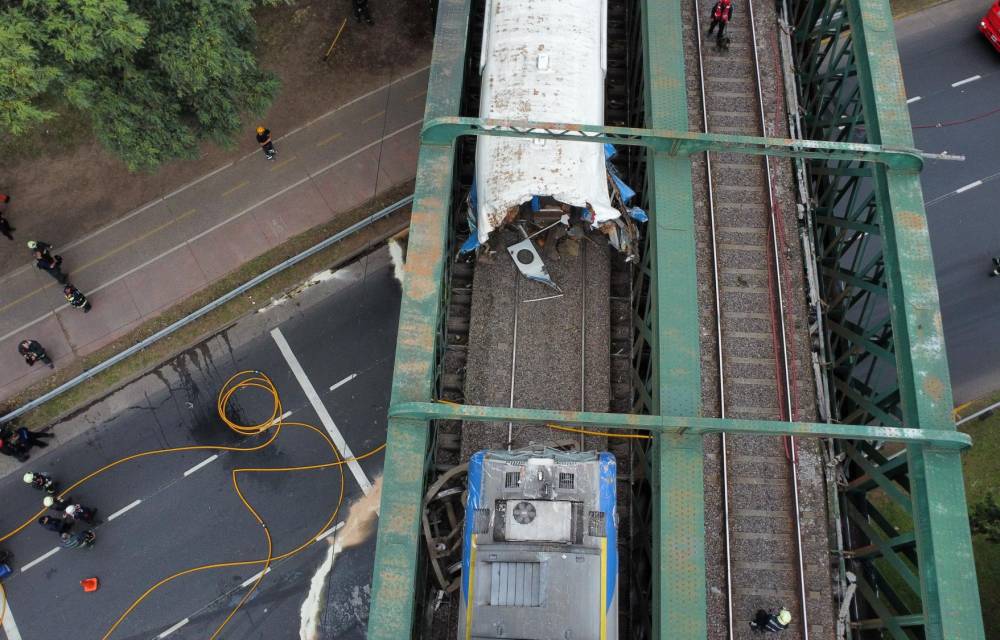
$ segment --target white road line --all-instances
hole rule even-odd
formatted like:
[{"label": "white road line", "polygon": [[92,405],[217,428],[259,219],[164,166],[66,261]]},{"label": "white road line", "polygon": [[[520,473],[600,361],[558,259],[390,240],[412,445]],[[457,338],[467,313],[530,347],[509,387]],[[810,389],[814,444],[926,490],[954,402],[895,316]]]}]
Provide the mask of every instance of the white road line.
[{"label": "white road line", "polygon": [[41,556],[30,562],[21,567],[20,571],[23,573],[25,572],[34,566],[42,562],[50,557],[60,551],[60,547],[55,547]]},{"label": "white road line", "polygon": [[214,454],[197,464],[185,471],[183,475],[186,477],[192,474],[200,469],[205,466],[209,464],[218,458],[218,454]]},{"label": "white road line", "polygon": [[979,80],[981,77],[980,75],[977,75],[961,80],[951,84],[953,88],[969,83]]},{"label": "white road line", "polygon": [[356,378],[358,374],[357,373],[353,373],[336,383],[330,387],[330,391],[334,390]]},{"label": "white road line", "polygon": [[292,415],[292,411],[287,411],[277,419],[276,418],[272,424],[276,424],[279,422],[285,421],[289,417]]},{"label": "white road line", "polygon": [[189,618],[186,618],[169,628],[164,631],[156,637],[159,640],[167,637],[184,626],[189,622]]},{"label": "white road line", "polygon": [[917,102],[921,100],[923,98],[920,96],[917,96],[907,99],[906,103],[909,104]]},{"label": "white road line", "polygon": [[6,606],[4,614],[2,627],[6,635],[7,640],[23,640],[11,611],[9,599],[5,601]]},{"label": "white road line", "polygon": [[983,180],[978,180],[974,182],[966,185],[960,188],[956,189],[955,193],[959,194],[977,187],[983,184]]},{"label": "white road line", "polygon": [[265,570],[257,573],[252,576],[245,581],[239,585],[243,588],[250,586],[254,582],[263,575],[265,575],[271,571],[271,567],[269,567]]},{"label": "white road line", "polygon": [[355,459],[353,454],[333,420],[285,339],[279,328],[271,330],[271,335],[324,426],[343,457],[349,460],[347,464],[363,492],[367,495],[372,491],[372,485]]},{"label": "white road line", "polygon": [[317,536],[314,541],[318,542],[326,538],[344,526],[345,522],[342,521]]},{"label": "white road line", "polygon": [[107,521],[111,521],[119,517],[128,511],[139,505],[143,501],[140,499],[138,499],[133,502],[119,510],[108,516]]}]

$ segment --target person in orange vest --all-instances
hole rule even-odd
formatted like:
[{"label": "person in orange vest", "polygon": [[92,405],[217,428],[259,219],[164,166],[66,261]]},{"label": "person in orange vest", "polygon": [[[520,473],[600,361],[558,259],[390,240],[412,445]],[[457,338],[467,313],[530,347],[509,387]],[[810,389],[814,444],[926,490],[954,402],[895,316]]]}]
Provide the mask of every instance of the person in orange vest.
[{"label": "person in orange vest", "polygon": [[711,24],[707,35],[711,35],[713,31],[718,25],[717,43],[717,47],[723,48],[725,40],[724,35],[728,22],[731,20],[733,11],[732,0],[717,0],[710,14]]}]

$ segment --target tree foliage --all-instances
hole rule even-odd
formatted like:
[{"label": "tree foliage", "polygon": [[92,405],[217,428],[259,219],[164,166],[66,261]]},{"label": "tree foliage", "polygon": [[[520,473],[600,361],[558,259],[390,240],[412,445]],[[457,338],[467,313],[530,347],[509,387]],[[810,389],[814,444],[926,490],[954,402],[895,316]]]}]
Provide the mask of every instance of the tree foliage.
[{"label": "tree foliage", "polygon": [[983,500],[973,505],[970,511],[970,527],[973,534],[983,534],[990,543],[1000,544],[1000,508],[992,492],[986,494]]},{"label": "tree foliage", "polygon": [[274,4],[281,0],[0,0],[0,125],[11,135],[17,136],[55,115],[38,105],[52,96],[90,115],[94,131],[103,144],[117,154],[131,170],[151,170],[169,159],[197,156],[197,141],[206,138],[225,145],[241,127],[241,114],[262,115],[278,90],[278,80],[258,67],[255,57],[256,27],[251,11],[258,4]]}]

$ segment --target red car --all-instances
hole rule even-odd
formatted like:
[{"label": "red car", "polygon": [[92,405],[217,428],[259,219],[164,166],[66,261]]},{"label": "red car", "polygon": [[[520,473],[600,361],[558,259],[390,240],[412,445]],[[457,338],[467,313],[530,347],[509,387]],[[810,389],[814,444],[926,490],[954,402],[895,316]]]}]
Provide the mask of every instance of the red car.
[{"label": "red car", "polygon": [[989,41],[997,51],[1000,51],[1000,0],[997,0],[982,18],[979,24],[979,29]]}]

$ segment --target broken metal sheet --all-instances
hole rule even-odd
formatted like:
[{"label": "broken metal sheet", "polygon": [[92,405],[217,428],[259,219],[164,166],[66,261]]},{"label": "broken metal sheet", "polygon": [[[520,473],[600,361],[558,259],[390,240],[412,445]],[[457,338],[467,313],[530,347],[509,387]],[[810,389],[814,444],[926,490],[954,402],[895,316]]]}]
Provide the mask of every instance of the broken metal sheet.
[{"label": "broken metal sheet", "polygon": [[521,274],[531,280],[545,284],[562,293],[561,288],[553,282],[542,259],[530,238],[525,239],[506,248]]}]

